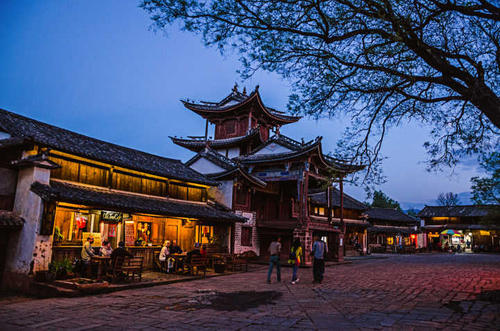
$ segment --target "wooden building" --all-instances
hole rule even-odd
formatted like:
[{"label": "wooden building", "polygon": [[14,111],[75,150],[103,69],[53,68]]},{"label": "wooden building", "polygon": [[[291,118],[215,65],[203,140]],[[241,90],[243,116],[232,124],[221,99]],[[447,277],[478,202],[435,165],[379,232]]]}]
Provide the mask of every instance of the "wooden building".
[{"label": "wooden building", "polygon": [[375,208],[368,209],[365,213],[370,224],[368,230],[368,245],[371,252],[413,252],[423,245],[418,227],[420,222],[415,218],[408,215],[399,210],[390,208]]},{"label": "wooden building", "polygon": [[215,245],[226,251],[232,250],[231,241],[234,223],[246,220],[219,204],[210,200],[208,191],[219,183],[186,166],[180,161],[146,153],[88,137],[0,109],[0,206],[4,211],[0,211],[0,228],[10,228],[9,234],[3,231],[0,249],[0,269],[3,273],[3,286],[21,287],[26,286],[28,272],[45,269],[52,259],[80,256],[82,242],[89,236],[96,238],[95,247],[104,239],[110,240],[114,248],[119,241],[124,241],[127,248],[137,255],[145,257],[146,265],[150,265],[164,240],[177,240],[183,250],[191,250],[195,242]]},{"label": "wooden building", "polygon": [[[330,228],[332,224],[335,229],[341,229],[345,226],[344,250],[343,252],[344,256],[357,256],[367,253],[367,237],[366,228],[370,225],[365,216],[364,212],[368,207],[363,203],[344,193],[342,201],[340,191],[336,188],[332,187],[329,193],[324,190],[314,193],[309,193],[309,213],[311,221],[311,226],[324,237],[328,238],[331,234]],[[334,258],[337,253],[335,247],[331,247],[330,254]],[[343,205],[343,213],[341,222],[341,205]],[[328,194],[330,197],[330,204],[328,204]],[[330,217],[328,217],[328,210],[330,210]]]},{"label": "wooden building", "polygon": [[448,243],[448,246],[455,246],[460,245],[462,251],[470,252],[474,249],[480,251],[500,251],[500,205],[458,205],[456,206],[425,206],[417,215],[426,223],[422,228],[427,235],[428,247],[433,250],[442,250]]},{"label": "wooden building", "polygon": [[[322,137],[306,142],[299,142],[280,133],[281,126],[297,122],[301,117],[290,116],[264,105],[257,88],[251,93],[247,95],[245,90],[239,92],[236,85],[230,94],[218,102],[193,102],[183,101],[185,107],[206,119],[205,136],[183,138],[171,137],[174,143],[197,153],[186,165],[223,183],[215,193],[226,206],[247,219],[245,223],[236,225],[234,242],[236,252],[251,250],[262,256],[267,255],[267,249],[271,241],[279,235],[282,239],[284,260],[288,255],[288,250],[293,237],[300,237],[307,252],[311,249],[313,234],[332,234],[327,238],[332,247],[342,243],[343,229],[322,221],[311,220],[308,199],[310,190],[326,186],[334,181],[341,181],[345,176],[363,168],[329,157],[322,152]],[[215,125],[213,140],[209,135],[209,124]],[[311,262],[307,253],[306,262]]]}]

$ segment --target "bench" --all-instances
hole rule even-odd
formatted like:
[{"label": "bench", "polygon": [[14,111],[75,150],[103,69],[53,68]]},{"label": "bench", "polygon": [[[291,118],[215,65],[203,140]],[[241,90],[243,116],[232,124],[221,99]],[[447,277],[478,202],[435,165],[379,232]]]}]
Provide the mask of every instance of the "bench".
[{"label": "bench", "polygon": [[231,257],[227,259],[228,268],[232,271],[236,271],[238,270],[243,271],[243,268],[247,273],[248,269],[248,261],[244,258],[238,255],[232,255]]},{"label": "bench", "polygon": [[197,255],[193,255],[190,262],[185,264],[187,267],[190,274],[195,275],[194,271],[196,267],[196,275],[198,275],[200,270],[204,271],[203,272],[203,276],[205,279],[206,275],[206,271],[208,266],[208,259],[205,257]]},{"label": "bench", "polygon": [[124,276],[128,279],[132,279],[134,282],[136,276],[138,277],[140,282],[142,280],[142,276],[144,257],[117,257],[114,262],[112,274],[114,282]]}]

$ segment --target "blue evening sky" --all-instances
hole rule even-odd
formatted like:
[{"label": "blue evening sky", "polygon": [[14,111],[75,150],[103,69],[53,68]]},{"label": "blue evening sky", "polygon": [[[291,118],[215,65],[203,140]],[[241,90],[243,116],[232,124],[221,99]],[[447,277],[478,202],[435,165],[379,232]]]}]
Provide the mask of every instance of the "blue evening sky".
[{"label": "blue evening sky", "polygon": [[[229,93],[235,81],[251,90],[258,84],[265,103],[274,108],[285,110],[290,83],[273,74],[259,71],[253,78],[243,82],[236,72],[239,67],[238,54],[230,53],[223,56],[215,49],[206,48],[198,36],[183,32],[173,26],[167,35],[150,31],[151,22],[146,13],[139,8],[137,1],[127,0],[56,1],[2,0],[0,6],[0,107],[45,122],[110,142],[185,161],[194,154],[173,144],[167,136],[203,135],[204,120],[184,108],[178,100],[182,98],[217,101]],[[422,145],[426,138],[426,130],[416,125],[405,125],[390,131],[382,153],[389,158],[382,164],[388,180],[380,189],[409,208],[410,203],[432,203],[440,192],[467,192],[470,187],[469,179],[478,172],[474,164],[439,173],[429,173],[424,169],[425,152]],[[283,128],[282,132],[296,139],[311,139],[318,135],[323,135],[324,151],[332,150],[344,127],[340,121],[303,119],[299,122]],[[361,188],[349,187],[345,191],[364,202],[366,196]]]}]

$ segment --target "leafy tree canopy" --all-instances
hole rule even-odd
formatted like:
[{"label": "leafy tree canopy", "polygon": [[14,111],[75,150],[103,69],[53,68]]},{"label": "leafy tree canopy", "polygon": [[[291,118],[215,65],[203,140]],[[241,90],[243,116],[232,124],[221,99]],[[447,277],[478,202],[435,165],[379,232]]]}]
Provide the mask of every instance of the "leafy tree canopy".
[{"label": "leafy tree canopy", "polygon": [[396,201],[387,196],[387,195],[380,190],[376,190],[373,192],[372,199],[372,203],[369,205],[372,207],[387,208],[396,209],[401,211],[400,203]]},{"label": "leafy tree canopy", "polygon": [[471,178],[472,185],[471,187],[473,196],[472,199],[477,204],[500,204],[500,152],[494,152],[482,158],[481,163],[482,167],[488,175],[484,177],[475,177]]},{"label": "leafy tree canopy", "polygon": [[311,115],[315,117],[348,115],[352,122],[339,146],[338,156],[367,164],[369,171],[379,158],[379,151],[389,128],[413,120],[433,129],[429,141],[424,144],[429,154],[428,162],[431,168],[454,165],[465,155],[489,152],[499,143],[500,113],[500,7],[497,1],[479,0],[415,0],[409,1],[387,0],[199,0],[142,0],[141,7],[149,13],[157,28],[164,29],[178,19],[186,30],[202,34],[206,44],[218,47],[222,52],[229,47],[240,51],[243,68],[243,79],[259,69],[278,73],[293,82],[294,94],[290,95],[289,106],[290,111]]},{"label": "leafy tree canopy", "polygon": [[443,206],[454,206],[459,205],[460,201],[459,200],[458,195],[451,192],[447,192],[449,193],[439,193],[437,200],[438,205]]}]

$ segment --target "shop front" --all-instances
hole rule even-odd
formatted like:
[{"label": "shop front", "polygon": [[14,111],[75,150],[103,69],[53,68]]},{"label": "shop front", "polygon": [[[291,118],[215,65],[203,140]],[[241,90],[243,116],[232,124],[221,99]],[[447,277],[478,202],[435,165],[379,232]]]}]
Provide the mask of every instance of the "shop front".
[{"label": "shop front", "polygon": [[144,258],[145,268],[151,268],[165,240],[176,241],[183,251],[191,251],[196,243],[205,244],[213,252],[231,252],[231,235],[234,222],[243,222],[245,219],[217,206],[206,203],[185,202],[174,199],[151,197],[108,190],[84,187],[70,183],[52,182],[50,186],[38,184],[31,189],[45,200],[45,214],[43,218],[42,227],[46,233],[52,237],[52,260],[59,261],[66,258],[72,261],[81,256],[82,245],[90,235],[94,239],[93,248],[99,248],[104,240],[109,241],[113,249],[117,247],[119,242],[124,242],[126,249],[136,256]]},{"label": "shop front", "polygon": [[158,255],[163,243],[167,240],[176,241],[178,246],[184,251],[192,250],[195,242],[207,245],[220,252],[229,252],[229,241],[230,225],[223,225],[201,220],[134,213],[126,213],[114,211],[94,209],[87,207],[62,203],[56,206],[53,237],[53,260],[58,260],[80,258],[82,246],[89,236],[94,238],[93,247],[99,248],[104,240],[109,241],[113,249],[117,247],[119,242],[123,241],[127,250],[136,256],[143,256],[147,267],[152,267],[155,255]]},{"label": "shop front", "polygon": [[419,235],[416,230],[414,230],[409,227],[403,228],[399,227],[377,226],[368,227],[368,238],[370,251],[376,253],[381,253],[385,252],[390,253],[410,253],[415,252],[416,249],[423,245],[419,242]]},{"label": "shop front", "polygon": [[358,221],[359,224],[357,224],[346,222],[346,227],[344,251],[344,256],[356,256],[365,254],[367,249],[367,228],[369,224],[365,221]]},{"label": "shop front", "polygon": [[445,225],[439,226],[432,225],[424,227],[427,232],[428,244],[428,250],[463,252],[469,253],[474,252],[488,252],[500,250],[499,231],[492,226],[474,225],[456,225],[453,227]]}]

